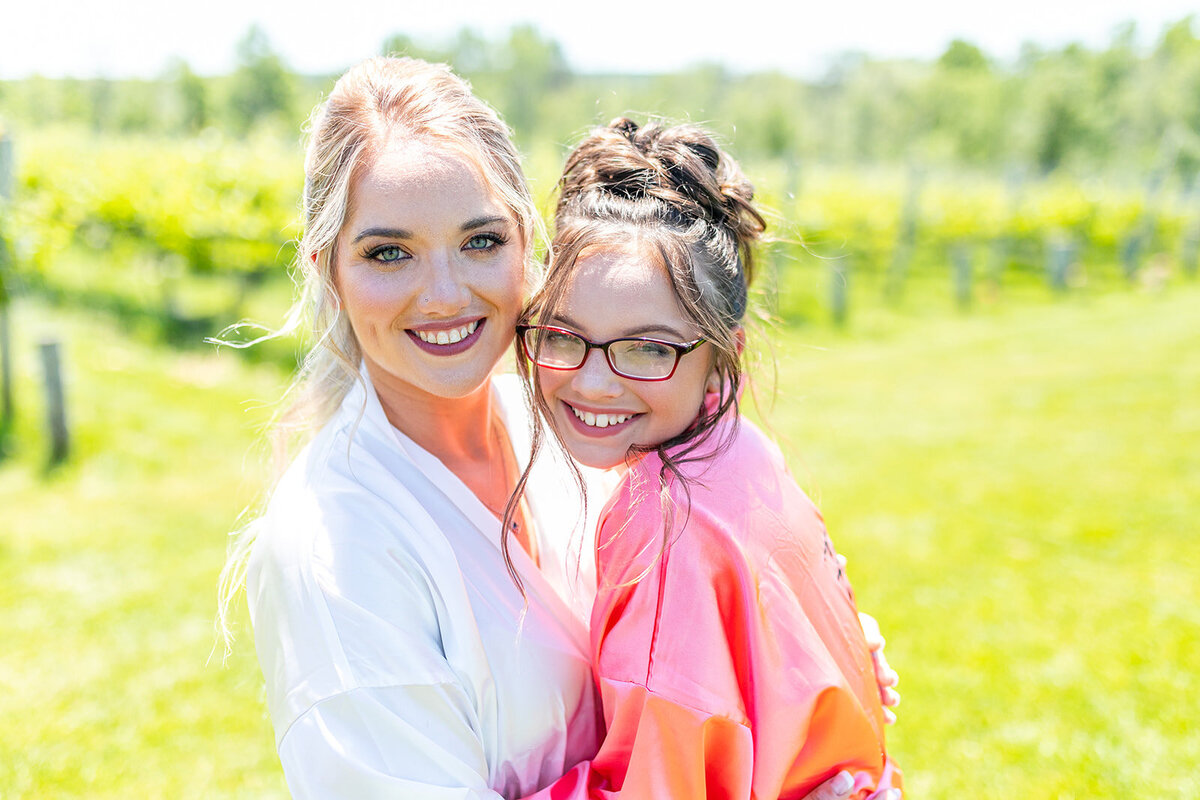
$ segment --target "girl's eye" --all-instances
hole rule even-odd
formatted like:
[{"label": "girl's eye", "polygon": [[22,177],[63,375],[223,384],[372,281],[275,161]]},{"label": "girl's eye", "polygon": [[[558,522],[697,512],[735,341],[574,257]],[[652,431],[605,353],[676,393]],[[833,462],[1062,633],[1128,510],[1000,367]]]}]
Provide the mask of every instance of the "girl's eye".
[{"label": "girl's eye", "polygon": [[478,251],[487,250],[504,243],[504,239],[496,234],[492,233],[480,233],[472,236],[465,245],[465,249]]},{"label": "girl's eye", "polygon": [[633,355],[644,358],[662,359],[674,356],[674,351],[669,347],[661,343],[649,341],[641,341],[630,345],[629,352]]},{"label": "girl's eye", "polygon": [[405,259],[409,256],[399,246],[393,245],[384,245],[373,250],[368,254],[370,258],[376,261],[386,263],[394,263]]}]

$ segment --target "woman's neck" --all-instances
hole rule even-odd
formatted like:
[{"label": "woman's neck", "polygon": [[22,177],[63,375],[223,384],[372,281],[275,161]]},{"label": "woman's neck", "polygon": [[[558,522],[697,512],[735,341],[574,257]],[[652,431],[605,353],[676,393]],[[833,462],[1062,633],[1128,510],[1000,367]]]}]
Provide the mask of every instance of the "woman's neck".
[{"label": "woman's neck", "polygon": [[490,461],[499,457],[494,430],[496,410],[490,380],[468,395],[457,398],[439,397],[380,373],[368,363],[368,370],[384,412],[390,423],[415,443],[436,457],[458,475],[457,465]]},{"label": "woman's neck", "polygon": [[[520,472],[508,435],[492,394],[490,381],[463,398],[439,398],[376,371],[368,366],[377,395],[389,422],[418,445],[439,459],[476,497],[490,511],[501,519]],[[518,544],[537,562],[537,547],[524,508],[518,508],[512,531]]]}]

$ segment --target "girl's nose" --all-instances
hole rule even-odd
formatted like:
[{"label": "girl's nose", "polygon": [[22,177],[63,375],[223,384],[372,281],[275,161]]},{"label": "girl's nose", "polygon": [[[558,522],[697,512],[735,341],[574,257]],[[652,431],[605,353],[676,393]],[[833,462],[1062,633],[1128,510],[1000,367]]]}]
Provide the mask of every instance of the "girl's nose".
[{"label": "girl's nose", "polygon": [[602,397],[609,398],[619,396],[624,389],[619,377],[612,371],[604,353],[598,349],[592,349],[588,353],[583,364],[573,374],[573,388],[583,397]]}]

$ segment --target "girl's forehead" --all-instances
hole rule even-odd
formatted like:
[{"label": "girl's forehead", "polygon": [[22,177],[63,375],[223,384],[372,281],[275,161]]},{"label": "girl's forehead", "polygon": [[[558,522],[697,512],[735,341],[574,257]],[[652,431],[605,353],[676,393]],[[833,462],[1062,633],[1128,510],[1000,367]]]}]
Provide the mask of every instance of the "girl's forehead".
[{"label": "girl's forehead", "polygon": [[585,248],[578,257],[559,310],[562,316],[587,327],[590,333],[617,336],[625,334],[624,327],[666,323],[675,329],[688,324],[666,269],[654,248],[630,245],[615,245]]},{"label": "girl's forehead", "polygon": [[648,247],[644,241],[634,240],[629,242],[595,245],[584,248],[577,257],[573,272],[573,283],[586,283],[597,289],[607,287],[613,290],[648,290],[669,285],[668,275],[659,255],[654,248]]}]

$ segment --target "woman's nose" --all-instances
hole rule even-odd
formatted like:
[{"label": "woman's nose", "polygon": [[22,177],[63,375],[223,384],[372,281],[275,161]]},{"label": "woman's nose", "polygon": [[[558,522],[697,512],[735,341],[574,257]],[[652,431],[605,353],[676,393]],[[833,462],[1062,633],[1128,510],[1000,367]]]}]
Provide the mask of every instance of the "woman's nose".
[{"label": "woman's nose", "polygon": [[450,317],[468,307],[471,301],[471,292],[452,260],[443,254],[436,254],[429,259],[425,283],[419,297],[418,307],[421,313],[437,316]]}]

